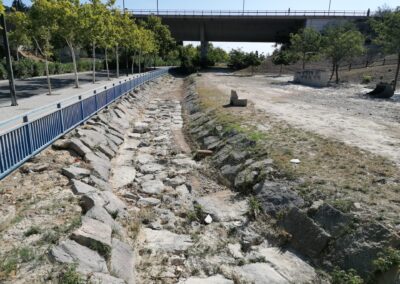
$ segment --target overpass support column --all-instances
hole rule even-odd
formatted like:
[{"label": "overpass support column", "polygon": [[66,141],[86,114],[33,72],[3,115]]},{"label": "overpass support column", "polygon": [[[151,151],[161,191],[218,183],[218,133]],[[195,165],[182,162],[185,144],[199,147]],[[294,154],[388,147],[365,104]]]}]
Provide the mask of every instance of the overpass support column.
[{"label": "overpass support column", "polygon": [[206,39],[205,32],[205,28],[204,23],[201,27],[200,33],[201,45],[200,55],[201,65],[205,67],[207,64],[207,56],[208,46],[208,42]]}]

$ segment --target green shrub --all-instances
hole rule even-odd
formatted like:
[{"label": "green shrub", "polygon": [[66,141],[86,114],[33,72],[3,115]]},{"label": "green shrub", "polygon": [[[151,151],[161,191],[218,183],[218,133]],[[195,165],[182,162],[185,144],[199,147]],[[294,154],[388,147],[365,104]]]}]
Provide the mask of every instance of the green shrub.
[{"label": "green shrub", "polygon": [[45,63],[43,62],[34,62],[32,63],[33,69],[33,73],[28,77],[44,76],[45,74]]},{"label": "green shrub", "polygon": [[388,248],[383,252],[378,253],[378,257],[375,261],[374,259],[373,263],[376,272],[386,272],[390,270],[392,268],[400,265],[400,251],[396,249],[390,248]]},{"label": "green shrub", "polygon": [[8,75],[6,67],[3,63],[0,63],[0,79],[3,80],[7,79],[8,77]]},{"label": "green shrub", "polygon": [[373,77],[370,75],[363,75],[362,80],[362,84],[368,84],[372,81]]},{"label": "green shrub", "polygon": [[85,283],[84,279],[81,276],[76,270],[75,266],[71,265],[70,264],[59,276],[59,283],[68,284],[81,284]]},{"label": "green shrub", "polygon": [[355,270],[353,269],[348,270],[347,272],[343,270],[340,270],[336,268],[332,273],[331,275],[332,279],[332,284],[360,284],[364,283],[363,279],[359,276],[357,274]]}]

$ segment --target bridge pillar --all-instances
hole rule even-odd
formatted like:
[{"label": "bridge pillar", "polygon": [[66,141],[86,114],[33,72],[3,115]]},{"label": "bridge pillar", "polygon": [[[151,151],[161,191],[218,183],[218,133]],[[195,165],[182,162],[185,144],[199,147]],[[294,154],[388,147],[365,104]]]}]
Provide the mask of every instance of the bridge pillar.
[{"label": "bridge pillar", "polygon": [[208,46],[208,42],[206,39],[206,35],[205,28],[204,24],[202,24],[200,30],[201,50],[200,51],[200,62],[202,66],[206,66],[207,64],[207,56]]}]

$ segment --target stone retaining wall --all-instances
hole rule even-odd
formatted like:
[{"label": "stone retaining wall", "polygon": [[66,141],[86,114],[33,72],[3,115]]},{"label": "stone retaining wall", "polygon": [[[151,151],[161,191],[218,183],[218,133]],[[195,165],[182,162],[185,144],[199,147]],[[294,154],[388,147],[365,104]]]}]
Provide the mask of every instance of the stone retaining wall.
[{"label": "stone retaining wall", "polygon": [[257,152],[251,151],[256,143],[244,135],[233,130],[225,130],[219,122],[213,110],[200,108],[200,101],[194,80],[188,79],[187,90],[184,102],[188,123],[190,127],[187,131],[189,136],[195,141],[200,149],[213,150],[213,155],[207,158],[224,180],[229,183],[235,190],[254,195],[261,203],[264,213],[279,219],[277,224],[289,234],[289,245],[304,256],[315,265],[331,271],[336,266],[346,270],[354,269],[365,279],[374,279],[374,272],[375,268],[373,262],[378,256],[378,252],[384,252],[386,248],[391,247],[398,248],[400,244],[399,236],[378,222],[352,213],[345,213],[321,200],[306,202],[296,191],[297,182],[280,178],[273,160],[266,156],[260,157]]}]

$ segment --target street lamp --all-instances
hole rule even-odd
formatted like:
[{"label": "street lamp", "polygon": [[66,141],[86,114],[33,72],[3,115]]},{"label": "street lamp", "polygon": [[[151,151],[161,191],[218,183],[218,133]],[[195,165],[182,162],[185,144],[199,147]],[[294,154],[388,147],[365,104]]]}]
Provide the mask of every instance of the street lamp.
[{"label": "street lamp", "polygon": [[243,0],[243,13],[244,15],[245,5],[245,0]]},{"label": "street lamp", "polygon": [[329,2],[328,15],[329,15],[331,7],[331,0],[329,0]]},{"label": "street lamp", "polygon": [[157,16],[159,13],[159,1],[157,0]]}]

